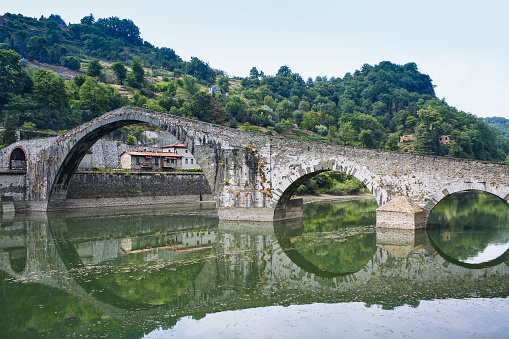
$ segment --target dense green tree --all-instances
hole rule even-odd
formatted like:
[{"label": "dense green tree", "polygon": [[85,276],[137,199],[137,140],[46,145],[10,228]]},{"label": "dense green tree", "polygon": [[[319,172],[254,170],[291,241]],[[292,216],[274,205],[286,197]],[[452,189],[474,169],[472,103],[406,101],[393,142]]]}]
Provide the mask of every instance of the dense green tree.
[{"label": "dense green tree", "polygon": [[252,79],[258,79],[260,76],[260,74],[256,67],[252,67],[250,71],[249,78]]},{"label": "dense green tree", "polygon": [[87,76],[91,77],[95,77],[98,78],[102,73],[103,67],[98,59],[91,60],[87,68]]},{"label": "dense green tree", "polygon": [[357,134],[353,125],[351,121],[347,121],[349,122],[342,123],[340,126],[339,131],[339,135],[344,145],[353,146],[355,145],[355,142],[357,138]]},{"label": "dense green tree", "polygon": [[111,64],[111,68],[116,76],[117,76],[118,82],[121,84],[123,84],[126,78],[127,74],[127,70],[123,63],[119,62],[118,62]]},{"label": "dense green tree", "polygon": [[87,25],[91,25],[95,23],[95,19],[93,15],[91,14],[88,16],[86,16],[81,19],[81,24]]},{"label": "dense green tree", "polygon": [[32,85],[32,81],[23,67],[19,64],[20,55],[10,50],[4,50],[0,49],[0,110],[8,101],[11,96],[23,93],[29,90]]},{"label": "dense green tree", "polygon": [[16,135],[17,123],[18,123],[17,118],[18,118],[16,114],[10,112],[4,115],[3,125],[5,129],[1,134],[0,137],[0,141],[2,145],[8,145],[13,143],[17,141]]},{"label": "dense green tree", "polygon": [[122,19],[122,20],[117,17],[112,17],[108,18],[100,18],[93,24],[100,29],[108,35],[116,38],[120,38],[127,42],[135,44],[140,44],[143,42],[140,36],[140,32],[139,28],[135,25],[133,21],[128,19]]},{"label": "dense green tree", "polygon": [[78,58],[77,58],[73,56],[68,56],[63,59],[63,66],[73,70],[76,71],[77,71],[81,68],[81,64]]},{"label": "dense green tree", "polygon": [[120,94],[111,87],[100,83],[95,78],[87,77],[86,80],[79,89],[78,96],[78,100],[73,100],[71,103],[73,109],[79,111],[83,121],[87,121],[121,106],[125,105],[127,102],[121,98]]},{"label": "dense green tree", "polygon": [[213,82],[215,78],[215,74],[208,64],[195,57],[191,57],[191,62],[187,63],[185,69],[187,74],[194,76],[195,78],[203,80],[209,83]]},{"label": "dense green tree", "polygon": [[439,129],[438,128],[443,119],[440,114],[436,109],[429,105],[427,108],[419,110],[418,113],[420,120],[420,127],[417,134],[417,148],[420,153],[427,154],[440,155]]},{"label": "dense green tree", "polygon": [[69,109],[69,96],[67,92],[64,80],[56,75],[51,71],[44,69],[38,69],[33,76],[33,90],[25,96],[24,99],[19,98],[10,104],[12,111],[19,110],[18,116],[21,123],[28,122],[35,123],[38,128],[62,129],[71,126],[68,119]]},{"label": "dense green tree", "polygon": [[280,67],[276,75],[280,76],[285,77],[289,76],[292,73],[289,67],[285,65]]},{"label": "dense green tree", "polygon": [[213,99],[211,95],[207,93],[202,91],[198,91],[193,95],[191,99],[190,104],[187,109],[188,109],[188,115],[196,118],[201,121],[212,122],[212,112],[215,107]]},{"label": "dense green tree", "polygon": [[138,85],[137,87],[141,87],[144,81],[145,72],[144,69],[139,61],[135,60],[131,63],[131,65],[132,73],[134,77],[134,78]]},{"label": "dense green tree", "polygon": [[248,109],[248,105],[244,99],[237,95],[232,97],[228,103],[226,104],[225,108],[228,114],[235,118],[237,121],[241,122],[247,114]]},{"label": "dense green tree", "polygon": [[295,106],[294,105],[291,101],[287,100],[283,100],[277,105],[276,112],[278,116],[279,119],[288,119],[293,117],[293,111],[295,110]]},{"label": "dense green tree", "polygon": [[43,61],[43,53],[48,42],[46,38],[38,36],[32,36],[28,41],[28,46],[31,50],[31,55],[36,57],[38,60]]},{"label": "dense green tree", "polygon": [[265,96],[263,100],[263,104],[268,106],[273,110],[275,110],[277,106],[277,104],[273,98],[272,96],[268,95],[266,96]]},{"label": "dense green tree", "polygon": [[399,137],[398,134],[392,134],[387,140],[386,144],[385,145],[385,149],[391,151],[397,151],[399,148],[399,144],[398,146],[399,141]]},{"label": "dense green tree", "polygon": [[220,76],[218,80],[218,84],[222,92],[225,93],[229,92],[229,81],[228,77],[222,76]]},{"label": "dense green tree", "polygon": [[190,76],[187,75],[183,77],[183,88],[192,96],[196,94],[199,90],[199,86],[196,83],[196,79]]}]

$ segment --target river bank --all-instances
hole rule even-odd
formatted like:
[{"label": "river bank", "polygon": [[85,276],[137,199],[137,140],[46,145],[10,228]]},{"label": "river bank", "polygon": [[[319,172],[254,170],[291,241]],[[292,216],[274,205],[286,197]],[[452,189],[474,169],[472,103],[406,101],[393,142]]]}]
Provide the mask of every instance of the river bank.
[{"label": "river bank", "polygon": [[296,197],[303,199],[303,203],[306,204],[322,201],[346,201],[361,200],[374,199],[374,196],[370,193],[363,193],[365,194],[353,195],[345,195],[341,196],[328,194],[306,195],[301,195]]}]

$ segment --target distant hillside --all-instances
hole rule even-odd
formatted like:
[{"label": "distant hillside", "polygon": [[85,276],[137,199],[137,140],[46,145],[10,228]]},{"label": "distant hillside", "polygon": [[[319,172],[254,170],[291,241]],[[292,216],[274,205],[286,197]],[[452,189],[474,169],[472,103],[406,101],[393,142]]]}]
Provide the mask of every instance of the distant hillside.
[{"label": "distant hillside", "polygon": [[509,120],[501,117],[491,117],[487,118],[483,118],[483,121],[497,130],[507,137],[509,137]]},{"label": "distant hillside", "polygon": [[[15,128],[64,130],[76,126],[118,107],[129,105],[260,133],[299,139],[353,146],[493,161],[505,161],[509,153],[509,139],[479,118],[450,106],[436,97],[431,77],[420,72],[415,62],[399,65],[386,60],[372,66],[367,64],[341,77],[320,77],[304,79],[284,64],[275,75],[268,75],[254,66],[245,78],[227,78],[224,71],[211,69],[208,64],[195,57],[185,62],[171,48],[154,46],[140,38],[140,30],[131,20],[114,17],[96,19],[91,15],[82,18],[79,24],[68,24],[58,15],[36,19],[8,13],[0,17],[0,122],[7,128],[0,136],[0,144],[5,145],[13,141]],[[132,127],[121,130],[135,143],[143,129]],[[445,145],[439,141],[441,135],[449,135],[451,141]]]},{"label": "distant hillside", "polygon": [[59,15],[52,15],[48,18],[42,17],[38,19],[7,13],[0,17],[0,48],[15,50],[23,58],[51,64],[60,64],[65,65],[68,57],[77,57],[82,62],[96,58],[107,61],[120,61],[129,65],[133,60],[137,60],[148,67],[161,69],[180,74],[189,74],[202,81],[214,82],[216,74],[208,65],[196,58],[188,62],[183,61],[171,48],[159,48],[154,46],[140,37],[140,30],[130,19],[120,19],[116,17],[95,19],[92,14],[83,18],[80,23],[67,25]]}]

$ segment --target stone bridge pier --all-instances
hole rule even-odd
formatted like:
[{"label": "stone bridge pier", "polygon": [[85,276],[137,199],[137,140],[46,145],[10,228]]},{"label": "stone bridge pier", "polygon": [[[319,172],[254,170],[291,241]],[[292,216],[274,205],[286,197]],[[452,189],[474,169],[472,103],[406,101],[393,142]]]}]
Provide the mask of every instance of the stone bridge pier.
[{"label": "stone bridge pier", "polygon": [[[199,163],[210,186],[219,211],[219,218],[225,220],[248,220],[265,221],[297,217],[301,211],[301,202],[290,199],[299,185],[320,172],[332,170],[347,173],[361,180],[372,193],[380,207],[377,216],[377,224],[382,227],[411,228],[424,227],[427,217],[434,206],[447,195],[464,190],[474,190],[492,193],[507,202],[509,198],[509,165],[470,160],[383,151],[285,139],[246,132],[212,124],[142,109],[125,107],[108,113],[55,138],[40,139],[11,145],[0,151],[0,160],[5,168],[15,148],[21,148],[26,154],[25,190],[22,194],[18,193],[15,200],[17,210],[49,210],[66,208],[66,197],[70,179],[89,148],[100,138],[110,132],[124,126],[137,123],[147,123],[172,134],[190,150]],[[22,158],[17,150],[17,158]]]}]

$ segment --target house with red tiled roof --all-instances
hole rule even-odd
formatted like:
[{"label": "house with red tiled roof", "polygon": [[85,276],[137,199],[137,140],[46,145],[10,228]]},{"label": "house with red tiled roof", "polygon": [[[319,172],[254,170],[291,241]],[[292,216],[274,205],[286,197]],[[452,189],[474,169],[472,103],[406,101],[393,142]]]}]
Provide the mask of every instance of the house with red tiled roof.
[{"label": "house with red tiled roof", "polygon": [[145,151],[125,151],[120,157],[120,168],[125,169],[129,169],[133,171],[139,171],[156,172],[178,170],[182,169],[182,155],[172,152],[150,151],[143,150]]},{"label": "house with red tiled roof", "polygon": [[200,166],[196,161],[196,160],[193,155],[189,151],[184,144],[180,143],[175,143],[163,146],[162,145],[163,152],[172,152],[178,154],[182,156],[182,169],[190,169],[199,168]]}]

